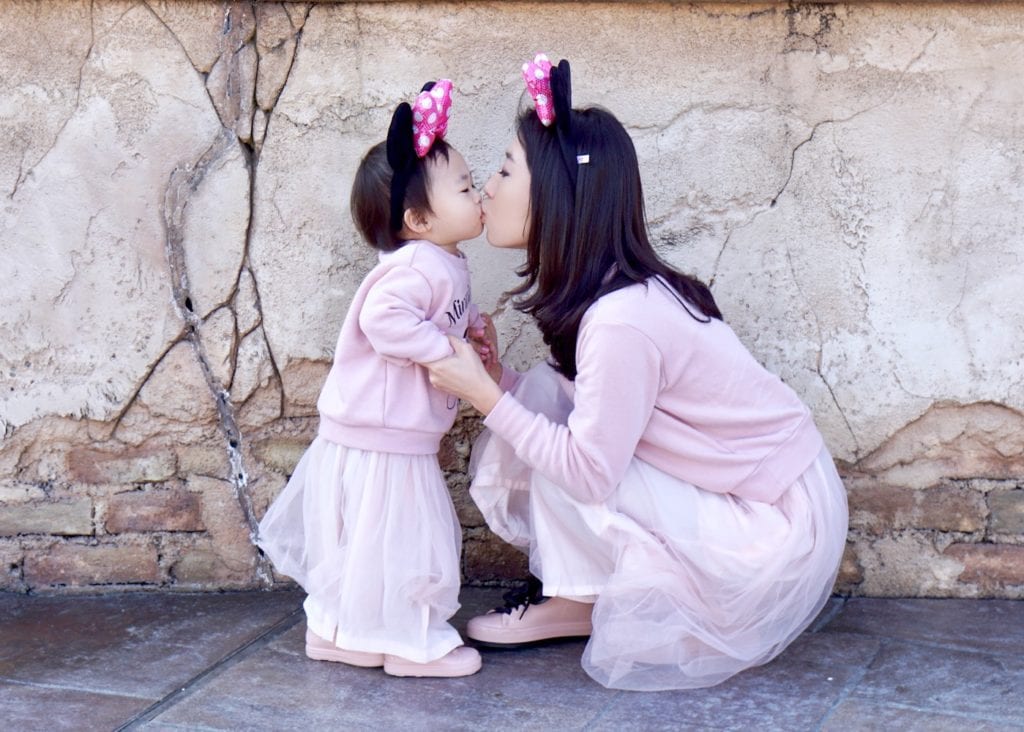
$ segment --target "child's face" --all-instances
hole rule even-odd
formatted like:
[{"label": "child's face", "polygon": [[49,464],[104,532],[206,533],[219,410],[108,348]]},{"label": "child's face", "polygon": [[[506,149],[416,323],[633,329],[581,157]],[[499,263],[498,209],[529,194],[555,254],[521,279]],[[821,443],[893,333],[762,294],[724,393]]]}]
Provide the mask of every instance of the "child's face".
[{"label": "child's face", "polygon": [[442,247],[452,247],[461,242],[478,236],[483,228],[479,193],[474,187],[471,173],[462,155],[450,147],[448,161],[439,155],[428,163],[428,196],[433,212],[425,216],[428,227],[427,239]]},{"label": "child's face", "polygon": [[530,191],[531,174],[527,164],[525,151],[517,135],[506,151],[501,169],[490,178],[484,188],[485,199],[483,205],[488,241],[491,245],[500,248],[525,248],[529,231]]}]

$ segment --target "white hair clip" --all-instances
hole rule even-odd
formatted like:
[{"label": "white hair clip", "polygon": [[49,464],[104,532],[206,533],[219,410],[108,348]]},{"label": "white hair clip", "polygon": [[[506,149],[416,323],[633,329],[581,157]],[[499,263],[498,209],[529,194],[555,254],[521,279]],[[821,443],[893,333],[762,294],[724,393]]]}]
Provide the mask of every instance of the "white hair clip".
[{"label": "white hair clip", "polygon": [[590,158],[589,154],[582,154],[576,156],[576,160],[578,164],[582,165],[583,164],[587,164],[590,162]]}]

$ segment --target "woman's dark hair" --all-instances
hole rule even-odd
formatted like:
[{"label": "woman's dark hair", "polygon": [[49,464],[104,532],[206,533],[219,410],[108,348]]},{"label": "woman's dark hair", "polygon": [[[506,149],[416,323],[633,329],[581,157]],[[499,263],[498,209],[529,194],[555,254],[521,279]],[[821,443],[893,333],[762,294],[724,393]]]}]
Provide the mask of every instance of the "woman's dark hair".
[{"label": "woman's dark hair", "polygon": [[[524,296],[516,302],[516,308],[534,317],[551,352],[555,368],[570,380],[576,378],[576,350],[579,328],[584,313],[600,296],[656,276],[668,284],[691,317],[703,322],[723,318],[708,287],[697,279],[679,272],[660,259],[649,242],[638,162],[633,144],[622,124],[607,110],[593,107],[572,111],[568,146],[561,129],[543,126],[532,109],[525,110],[518,118],[518,133],[531,175],[530,218],[526,263],[517,272],[526,279],[512,294]],[[589,155],[589,162],[578,165],[574,155]],[[570,174],[570,165],[576,166],[575,185]]]},{"label": "woman's dark hair", "polygon": [[[396,230],[392,227],[391,187],[393,172],[387,158],[386,141],[382,141],[371,148],[362,159],[356,172],[350,198],[350,208],[355,225],[364,238],[372,247],[384,251],[393,251],[404,245],[406,241],[399,237],[400,229]],[[428,193],[429,183],[426,164],[440,156],[447,162],[450,146],[441,138],[434,142],[426,156],[413,160],[401,208],[413,210],[418,213],[432,213]]]}]

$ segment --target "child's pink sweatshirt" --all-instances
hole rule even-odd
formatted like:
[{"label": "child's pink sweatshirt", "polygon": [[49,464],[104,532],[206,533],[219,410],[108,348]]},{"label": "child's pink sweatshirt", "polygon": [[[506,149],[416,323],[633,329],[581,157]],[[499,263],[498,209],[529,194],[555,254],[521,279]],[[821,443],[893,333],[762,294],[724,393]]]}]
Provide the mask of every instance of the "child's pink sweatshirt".
[{"label": "child's pink sweatshirt", "polygon": [[319,434],[332,442],[365,450],[410,454],[436,454],[442,435],[450,429],[456,417],[458,400],[432,387],[426,369],[419,365],[448,356],[453,352],[446,335],[464,336],[468,325],[482,326],[476,307],[472,304],[467,259],[451,254],[428,241],[413,241],[392,252],[380,253],[379,263],[365,278],[356,292],[341,329],[333,364],[318,400],[320,419]]},{"label": "child's pink sweatshirt", "polygon": [[[528,410],[506,392],[485,420],[485,425],[512,445],[519,457],[584,503],[605,500],[622,479],[633,455],[669,474],[705,490],[774,503],[814,461],[824,444],[807,408],[790,388],[756,361],[722,320],[701,323],[689,316],[661,280],[653,279],[606,294],[591,306],[582,320],[577,347],[577,377],[574,383],[574,408],[565,427]],[[508,390],[517,380],[514,372],[504,372],[501,386]]]}]

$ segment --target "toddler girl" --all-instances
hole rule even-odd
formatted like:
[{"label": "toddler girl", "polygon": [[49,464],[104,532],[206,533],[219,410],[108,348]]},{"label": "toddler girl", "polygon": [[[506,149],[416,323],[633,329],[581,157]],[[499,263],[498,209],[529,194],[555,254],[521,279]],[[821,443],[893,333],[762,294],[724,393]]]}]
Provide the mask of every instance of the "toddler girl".
[{"label": "toddler girl", "polygon": [[296,579],[309,594],[303,606],[307,616],[306,653],[309,658],[383,669],[394,676],[465,676],[480,670],[480,657],[447,621],[459,607],[461,531],[437,458],[440,439],[455,421],[458,399],[432,388],[424,365],[453,353],[447,335],[463,336],[469,326],[483,326],[471,299],[468,266],[457,245],[482,233],[480,198],[464,158],[443,140],[451,102],[451,81],[425,84],[413,107],[403,102],[394,113],[386,140],[369,149],[357,170],[351,195],[352,216],[365,241],[380,251],[379,262],[359,286],[343,324],[330,371],[318,401],[320,431],[259,526],[259,545],[280,571]]}]

